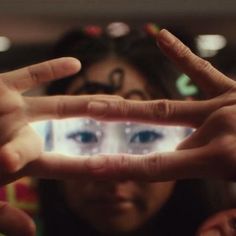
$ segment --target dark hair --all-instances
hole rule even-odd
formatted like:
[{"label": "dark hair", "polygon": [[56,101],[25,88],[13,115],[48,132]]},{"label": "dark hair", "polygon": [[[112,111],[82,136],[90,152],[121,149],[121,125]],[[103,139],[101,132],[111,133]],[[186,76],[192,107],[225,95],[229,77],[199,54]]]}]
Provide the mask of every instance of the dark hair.
[{"label": "dark hair", "polygon": [[211,60],[212,64],[219,70],[223,73],[235,80],[236,74],[236,60],[235,56],[231,56],[234,55],[236,51],[236,47],[234,45],[228,44],[227,45],[227,46],[220,50],[219,51]]},{"label": "dark hair", "polygon": [[[104,59],[111,55],[115,55],[116,57],[120,58],[136,68],[147,79],[147,83],[150,89],[152,98],[172,98],[176,99],[181,97],[175,86],[175,81],[179,73],[172,66],[162,54],[157,46],[155,38],[142,31],[135,30],[131,30],[130,33],[119,37],[111,37],[105,32],[98,36],[91,36],[80,29],[69,33],[56,45],[54,57],[67,56],[72,56],[80,59],[82,63],[82,70],[78,73],[83,74],[91,65]],[[203,190],[205,186],[203,181],[197,180],[190,180],[186,181],[178,181],[173,194],[169,200],[157,215],[149,223],[154,235],[166,236],[177,235],[187,236],[194,235],[195,230],[203,220],[209,214],[207,204],[206,197]],[[45,229],[45,235],[85,235],[100,235],[89,227],[86,222],[75,217],[66,204],[59,182],[52,180],[42,180],[39,185],[41,208]],[[52,95],[59,94],[64,94],[70,84],[78,75],[77,75],[60,80],[55,81],[48,86],[47,93]]]},{"label": "dark hair", "polygon": [[[72,56],[79,59],[82,64],[82,69],[78,74],[83,75],[90,66],[112,55],[117,57],[131,65],[141,73],[145,77],[148,90],[152,98],[173,98],[177,99],[181,97],[175,86],[175,81],[179,74],[179,73],[163,55],[157,45],[155,38],[142,31],[133,28],[129,33],[119,37],[112,37],[104,31],[99,37],[87,34],[82,28],[78,30],[72,31],[65,35],[58,43],[55,48],[54,57],[68,56]],[[76,75],[71,77],[56,81],[50,84],[47,90],[47,94],[55,95],[56,94],[64,94],[71,82],[79,75]],[[110,91],[106,90],[102,91],[107,93]]]}]

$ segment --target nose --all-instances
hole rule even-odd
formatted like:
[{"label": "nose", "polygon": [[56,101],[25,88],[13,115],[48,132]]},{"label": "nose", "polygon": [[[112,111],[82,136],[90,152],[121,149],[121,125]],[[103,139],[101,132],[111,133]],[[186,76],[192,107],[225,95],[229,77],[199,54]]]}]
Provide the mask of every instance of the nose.
[{"label": "nose", "polygon": [[118,192],[123,189],[130,188],[133,182],[129,180],[121,180],[117,181],[111,180],[112,181],[105,180],[107,181],[100,181],[94,182],[94,186],[100,190],[100,191],[107,192]]},{"label": "nose", "polygon": [[106,137],[104,138],[101,151],[104,153],[113,154],[122,153],[126,152],[126,145],[127,147],[126,141],[123,136],[122,129],[120,125],[116,123],[111,123],[107,125],[106,130]]}]

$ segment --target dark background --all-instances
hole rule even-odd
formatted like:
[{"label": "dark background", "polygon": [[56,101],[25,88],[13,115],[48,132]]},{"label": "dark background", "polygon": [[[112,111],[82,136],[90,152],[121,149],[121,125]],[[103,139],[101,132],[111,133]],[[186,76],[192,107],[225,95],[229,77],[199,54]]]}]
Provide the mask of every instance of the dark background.
[{"label": "dark background", "polygon": [[[5,52],[0,52],[0,70],[1,72],[38,62],[47,59],[50,54],[52,46],[55,42],[63,33],[71,28],[87,24],[96,24],[105,25],[112,21],[124,21],[134,25],[138,25],[149,21],[154,22],[162,26],[169,25],[187,30],[192,34],[196,36],[199,34],[220,34],[226,37],[228,45],[235,48],[236,42],[236,0],[198,0],[194,1],[188,0],[91,0],[8,0],[0,0],[0,36],[7,36],[11,42],[11,46],[9,50]],[[230,57],[234,57],[234,51],[230,50]]]}]

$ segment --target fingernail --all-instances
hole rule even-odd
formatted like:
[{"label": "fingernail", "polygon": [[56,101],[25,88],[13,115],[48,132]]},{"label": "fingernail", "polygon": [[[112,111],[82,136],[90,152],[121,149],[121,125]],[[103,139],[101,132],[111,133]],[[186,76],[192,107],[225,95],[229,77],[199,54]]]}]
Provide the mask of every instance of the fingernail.
[{"label": "fingernail", "polygon": [[211,229],[207,231],[205,231],[205,232],[200,234],[200,236],[221,236],[221,234],[219,230],[215,229]]},{"label": "fingernail", "polygon": [[163,44],[168,45],[172,45],[176,39],[176,37],[167,30],[164,29],[160,31],[159,35],[159,39]]},{"label": "fingernail", "polygon": [[64,57],[66,58],[61,58],[63,64],[62,65],[62,69],[68,73],[74,73],[80,70],[81,66],[81,65],[80,61],[75,58],[71,57]]},{"label": "fingernail", "polygon": [[100,117],[105,115],[107,112],[108,108],[108,104],[104,101],[93,101],[88,104],[88,113],[92,115]]}]

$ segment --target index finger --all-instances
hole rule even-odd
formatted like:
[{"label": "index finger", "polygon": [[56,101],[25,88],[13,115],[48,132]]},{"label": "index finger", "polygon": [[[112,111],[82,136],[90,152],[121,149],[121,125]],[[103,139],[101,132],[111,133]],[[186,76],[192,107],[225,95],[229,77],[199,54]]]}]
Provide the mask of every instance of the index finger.
[{"label": "index finger", "polygon": [[210,177],[217,175],[217,172],[211,164],[209,168],[206,158],[209,152],[206,148],[201,147],[188,150],[182,150],[166,153],[152,153],[145,155],[119,154],[101,154],[97,156],[84,156],[70,157],[55,153],[44,153],[42,157],[30,163],[20,171],[21,175],[26,175],[44,178],[60,179],[81,178],[108,179],[112,180],[119,179],[129,179],[145,181],[167,181],[179,179],[193,178]]},{"label": "index finger", "polygon": [[79,95],[81,96],[75,95],[59,95],[55,96],[35,97],[29,97],[25,99],[27,105],[28,121],[32,122],[40,120],[55,119],[59,119],[71,117],[78,117],[78,116],[82,117],[86,116],[95,118],[90,112],[88,108],[88,104],[95,99],[99,99],[113,101],[117,101],[122,100],[122,98],[114,95]]},{"label": "index finger", "polygon": [[117,179],[129,179],[145,181],[166,181],[190,178],[214,177],[224,178],[232,174],[227,169],[227,173],[219,172],[216,167],[215,160],[211,157],[212,163],[209,162],[209,152],[212,157],[219,151],[214,149],[213,144],[210,151],[208,146],[190,149],[180,150],[174,152],[158,153],[152,153],[145,155],[119,154],[101,154],[97,156],[77,156],[71,157],[56,153],[43,153],[41,157],[36,160],[31,162],[23,168],[10,176],[0,178],[0,184],[6,184],[13,180],[26,175],[43,178],[56,179],[87,178],[116,180]]},{"label": "index finger", "polygon": [[161,48],[166,55],[168,57],[185,73],[208,95],[212,96],[216,96],[222,93],[235,86],[235,82],[234,82],[226,76],[213,67],[209,62],[201,58],[196,55],[176,37],[168,31],[164,29],[160,31],[157,37],[158,42]]},{"label": "index finger", "polygon": [[62,78],[74,74],[80,70],[81,66],[80,62],[76,59],[71,57],[64,57],[60,58],[51,60],[33,65],[19,69],[9,72],[4,73],[0,75],[0,79],[7,84],[9,88],[15,89],[20,92],[24,92],[31,88],[46,82],[57,79]]}]

